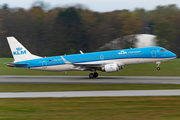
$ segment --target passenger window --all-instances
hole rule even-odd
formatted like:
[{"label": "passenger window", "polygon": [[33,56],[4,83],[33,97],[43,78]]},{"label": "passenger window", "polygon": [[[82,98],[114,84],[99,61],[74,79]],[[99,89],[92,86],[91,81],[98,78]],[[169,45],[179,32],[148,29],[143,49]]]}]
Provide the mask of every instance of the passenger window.
[{"label": "passenger window", "polygon": [[106,57],[107,59],[107,56]]},{"label": "passenger window", "polygon": [[134,55],[134,53],[131,54]]},{"label": "passenger window", "polygon": [[117,56],[119,56],[118,54]]},{"label": "passenger window", "polygon": [[76,62],[76,59],[75,60]]},{"label": "passenger window", "polygon": [[136,54],[138,54],[137,52]]},{"label": "passenger window", "polygon": [[97,58],[99,58],[98,56]]},{"label": "passenger window", "polygon": [[100,57],[103,58],[103,56]]},{"label": "passenger window", "polygon": [[87,60],[87,58],[84,59]]},{"label": "passenger window", "polygon": [[130,55],[130,53],[127,54]]},{"label": "passenger window", "polygon": [[89,59],[91,59],[90,56]]},{"label": "passenger window", "polygon": [[110,56],[111,58],[111,55]]},{"label": "passenger window", "polygon": [[112,56],[115,57],[115,55]]},{"label": "passenger window", "polygon": [[62,62],[62,61],[63,60],[59,61]]},{"label": "passenger window", "polygon": [[122,57],[122,54],[121,55]]},{"label": "passenger window", "polygon": [[82,59],[83,61],[83,58]]}]

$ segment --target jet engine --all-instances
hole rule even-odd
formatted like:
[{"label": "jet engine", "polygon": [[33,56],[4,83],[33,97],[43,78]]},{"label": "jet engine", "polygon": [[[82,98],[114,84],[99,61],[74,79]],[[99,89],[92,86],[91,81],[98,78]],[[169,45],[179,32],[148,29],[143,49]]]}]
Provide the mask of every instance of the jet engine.
[{"label": "jet engine", "polygon": [[102,71],[103,71],[107,73],[113,72],[117,72],[119,69],[119,68],[118,64],[109,64],[105,65],[102,69]]}]

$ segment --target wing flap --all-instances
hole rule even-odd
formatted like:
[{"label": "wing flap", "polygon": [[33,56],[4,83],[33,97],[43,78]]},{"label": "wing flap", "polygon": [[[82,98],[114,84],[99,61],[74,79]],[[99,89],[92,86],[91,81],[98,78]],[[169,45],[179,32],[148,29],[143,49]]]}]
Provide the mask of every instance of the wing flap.
[{"label": "wing flap", "polygon": [[77,66],[81,66],[81,67],[85,66],[90,67],[101,67],[106,64],[108,64],[103,62],[101,63],[73,63],[73,65]]}]

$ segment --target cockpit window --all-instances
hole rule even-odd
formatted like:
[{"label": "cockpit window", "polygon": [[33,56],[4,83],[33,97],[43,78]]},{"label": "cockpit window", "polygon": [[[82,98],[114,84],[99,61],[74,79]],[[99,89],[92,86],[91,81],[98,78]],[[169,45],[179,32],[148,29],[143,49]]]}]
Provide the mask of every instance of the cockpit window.
[{"label": "cockpit window", "polygon": [[165,49],[161,49],[160,52],[164,52],[168,50]]}]

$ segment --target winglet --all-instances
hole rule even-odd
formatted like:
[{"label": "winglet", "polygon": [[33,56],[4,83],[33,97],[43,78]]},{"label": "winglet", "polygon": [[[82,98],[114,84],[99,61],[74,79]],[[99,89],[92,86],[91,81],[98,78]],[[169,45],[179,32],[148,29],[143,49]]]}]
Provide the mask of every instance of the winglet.
[{"label": "winglet", "polygon": [[82,54],[85,54],[80,50],[79,52]]}]

